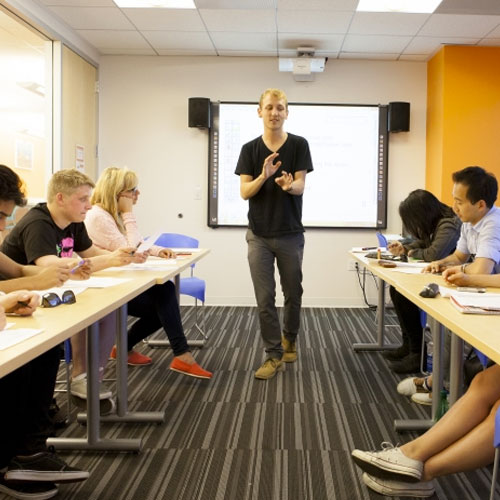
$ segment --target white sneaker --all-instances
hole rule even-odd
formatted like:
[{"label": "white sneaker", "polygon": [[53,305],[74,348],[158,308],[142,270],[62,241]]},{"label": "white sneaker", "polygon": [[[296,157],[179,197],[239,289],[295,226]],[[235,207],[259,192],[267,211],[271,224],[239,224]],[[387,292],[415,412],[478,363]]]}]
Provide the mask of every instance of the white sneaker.
[{"label": "white sneaker", "polygon": [[380,494],[388,496],[403,497],[411,497],[426,498],[431,496],[435,493],[434,482],[430,481],[413,483],[387,479],[381,479],[363,472],[362,479],[366,486]]},{"label": "white sneaker", "polygon": [[381,451],[373,452],[354,449],[351,454],[356,464],[362,469],[372,475],[388,479],[392,479],[399,480],[403,479],[407,481],[414,482],[419,481],[422,475],[423,467],[423,462],[412,459],[403,454],[399,447],[394,447],[391,443],[383,442]]},{"label": "white sneaker", "polygon": [[432,393],[416,393],[411,396],[411,400],[416,403],[422,405],[432,405]]},{"label": "white sneaker", "polygon": [[416,382],[418,379],[417,377],[409,377],[405,379],[398,383],[397,390],[398,393],[407,396],[411,396],[416,393],[428,393],[429,391],[426,384],[424,378],[424,384],[420,385],[417,385]]},{"label": "white sneaker", "polygon": [[[72,380],[70,386],[70,391],[72,395],[78,397],[82,399],[87,399],[87,377]],[[102,383],[100,383],[99,390],[99,400],[110,399],[112,396],[112,392]]]}]

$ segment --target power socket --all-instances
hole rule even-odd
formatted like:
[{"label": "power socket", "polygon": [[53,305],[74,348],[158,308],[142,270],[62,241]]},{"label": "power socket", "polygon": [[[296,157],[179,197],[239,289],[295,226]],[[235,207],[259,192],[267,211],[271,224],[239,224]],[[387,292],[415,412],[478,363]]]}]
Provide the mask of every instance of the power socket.
[{"label": "power socket", "polygon": [[347,270],[350,271],[358,271],[359,269],[359,264],[358,262],[354,260],[350,260],[348,263],[348,267]]}]

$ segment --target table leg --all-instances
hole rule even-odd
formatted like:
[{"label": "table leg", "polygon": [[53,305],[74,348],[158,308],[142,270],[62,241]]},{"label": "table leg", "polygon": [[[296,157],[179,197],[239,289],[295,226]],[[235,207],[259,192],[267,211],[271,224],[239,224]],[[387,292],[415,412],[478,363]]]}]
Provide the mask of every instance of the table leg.
[{"label": "table leg", "polygon": [[377,343],[357,343],[353,344],[354,351],[375,351],[396,349],[400,345],[390,344],[384,344],[385,324],[385,282],[380,278],[378,278],[378,294],[377,317]]},{"label": "table leg", "polygon": [[450,365],[450,387],[449,404],[450,406],[456,402],[463,394],[463,357],[464,341],[459,336],[452,333],[451,331],[451,342]]}]

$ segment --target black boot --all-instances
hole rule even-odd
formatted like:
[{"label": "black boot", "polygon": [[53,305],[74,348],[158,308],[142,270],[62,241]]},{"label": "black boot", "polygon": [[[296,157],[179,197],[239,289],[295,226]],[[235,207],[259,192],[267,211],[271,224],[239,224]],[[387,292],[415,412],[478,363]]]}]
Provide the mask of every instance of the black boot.
[{"label": "black boot", "polygon": [[383,352],[383,357],[391,361],[397,361],[402,359],[408,355],[409,353],[409,345],[407,344],[403,344],[395,350],[391,350]]},{"label": "black boot", "polygon": [[420,364],[421,358],[421,352],[416,352],[414,353],[410,353],[405,357],[397,361],[390,363],[390,367],[393,372],[398,373],[415,373],[421,370]]}]

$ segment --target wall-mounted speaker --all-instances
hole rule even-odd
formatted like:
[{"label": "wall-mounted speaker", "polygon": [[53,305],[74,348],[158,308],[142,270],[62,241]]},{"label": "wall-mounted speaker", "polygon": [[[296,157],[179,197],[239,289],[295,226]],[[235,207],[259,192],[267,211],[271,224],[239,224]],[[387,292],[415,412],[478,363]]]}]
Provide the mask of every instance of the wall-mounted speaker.
[{"label": "wall-mounted speaker", "polygon": [[210,128],[210,98],[194,97],[188,99],[188,127],[206,128]]},{"label": "wall-mounted speaker", "polygon": [[388,109],[388,132],[408,132],[410,129],[410,102],[390,102]]}]

